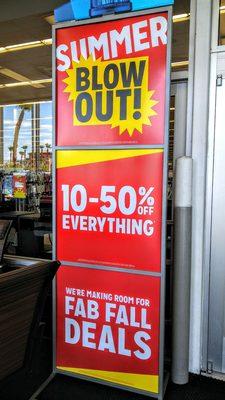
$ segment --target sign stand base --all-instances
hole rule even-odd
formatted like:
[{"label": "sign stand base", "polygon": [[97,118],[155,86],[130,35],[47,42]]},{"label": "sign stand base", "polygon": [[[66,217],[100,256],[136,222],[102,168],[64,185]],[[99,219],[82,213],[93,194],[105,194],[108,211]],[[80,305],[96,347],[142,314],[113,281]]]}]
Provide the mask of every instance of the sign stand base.
[{"label": "sign stand base", "polygon": [[30,400],[38,400],[38,397],[49,384],[54,378],[55,378],[56,374],[57,373],[53,372],[51,374],[42,384],[33,394],[29,399]]},{"label": "sign stand base", "polygon": [[[38,397],[47,387],[58,374],[57,372],[52,372],[51,374],[41,385],[33,394],[29,399],[30,400],[38,400]],[[169,379],[169,375],[170,376],[168,371],[165,371],[164,378],[164,388],[162,396],[154,396],[154,398],[156,398],[159,400],[163,400],[165,395]],[[69,376],[68,374],[67,376]],[[122,388],[121,390],[123,390]],[[125,388],[124,390],[126,390]]]},{"label": "sign stand base", "polygon": [[160,398],[159,396],[159,399],[161,400],[163,400],[166,393],[167,388],[170,376],[169,372],[167,371],[165,371],[164,374],[164,385],[162,397],[161,399]]}]

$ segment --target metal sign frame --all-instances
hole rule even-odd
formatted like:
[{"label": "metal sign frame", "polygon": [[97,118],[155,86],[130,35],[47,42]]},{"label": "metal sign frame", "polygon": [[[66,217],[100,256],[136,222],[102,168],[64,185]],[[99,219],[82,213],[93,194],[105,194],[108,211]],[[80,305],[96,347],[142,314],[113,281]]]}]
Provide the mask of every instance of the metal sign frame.
[{"label": "metal sign frame", "polygon": [[[166,385],[166,376],[164,372],[164,346],[165,324],[165,290],[166,268],[166,231],[167,209],[167,177],[168,155],[169,127],[170,82],[171,78],[170,70],[171,62],[172,15],[172,6],[149,9],[146,9],[142,11],[125,13],[116,15],[114,14],[98,18],[62,23],[53,26],[53,52],[52,57],[53,79],[53,84],[52,88],[53,94],[53,149],[52,147],[53,161],[52,168],[53,172],[53,176],[52,180],[53,184],[53,256],[55,260],[57,255],[56,250],[56,152],[59,150],[80,150],[85,149],[89,150],[120,149],[137,149],[144,148],[149,149],[158,148],[162,148],[164,152],[163,179],[162,216],[161,260],[161,273],[137,271],[132,271],[120,268],[119,271],[129,273],[137,273],[150,276],[158,276],[161,280],[160,308],[159,366],[159,394],[152,393],[113,383],[79,374],[74,374],[57,369],[56,364],[56,295],[56,280],[53,284],[53,374],[61,374],[106,385],[144,395],[162,400],[164,396]],[[164,144],[160,143],[157,145],[122,145],[104,146],[100,145],[96,146],[57,146],[56,143],[56,53],[56,34],[58,29],[78,26],[82,25],[93,24],[139,16],[150,15],[161,12],[168,12],[168,32],[166,70],[165,118],[164,139]],[[108,268],[95,265],[81,265],[85,268],[102,269],[116,271],[119,269],[114,267]],[[81,267],[79,263],[63,262],[68,266]]]}]

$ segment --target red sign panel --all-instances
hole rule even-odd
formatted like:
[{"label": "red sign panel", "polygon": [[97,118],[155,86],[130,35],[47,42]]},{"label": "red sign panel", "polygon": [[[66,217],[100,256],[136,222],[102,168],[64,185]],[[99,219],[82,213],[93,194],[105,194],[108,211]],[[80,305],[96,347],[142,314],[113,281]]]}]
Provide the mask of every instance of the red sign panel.
[{"label": "red sign panel", "polygon": [[159,13],[86,25],[63,28],[56,31],[57,85],[57,122],[57,146],[98,145],[151,145],[164,143],[165,108],[166,68],[168,16],[166,12]]},{"label": "red sign panel", "polygon": [[108,271],[104,271],[74,267],[61,267],[57,276],[57,368],[71,373],[84,375],[117,384],[158,394],[159,388],[159,340],[160,278],[147,276]]},{"label": "red sign panel", "polygon": [[161,268],[161,237],[162,215],[162,191],[163,151],[159,149],[145,149],[133,150],[69,150],[57,152],[57,258],[64,261],[117,267],[129,269],[159,272]]},{"label": "red sign panel", "polygon": [[21,199],[25,199],[27,195],[26,180],[26,174],[24,173],[14,173],[13,176],[13,197],[16,198]]}]

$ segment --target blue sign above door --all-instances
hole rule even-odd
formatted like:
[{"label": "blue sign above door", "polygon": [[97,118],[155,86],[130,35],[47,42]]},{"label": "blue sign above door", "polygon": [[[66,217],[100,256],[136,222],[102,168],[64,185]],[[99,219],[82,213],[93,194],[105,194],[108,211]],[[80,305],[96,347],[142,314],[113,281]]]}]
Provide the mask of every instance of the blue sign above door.
[{"label": "blue sign above door", "polygon": [[60,7],[55,10],[55,18],[56,22],[63,22],[65,21],[86,19],[94,17],[98,17],[109,14],[143,10],[146,9],[166,6],[174,4],[174,0],[81,0],[70,0],[70,2]]}]

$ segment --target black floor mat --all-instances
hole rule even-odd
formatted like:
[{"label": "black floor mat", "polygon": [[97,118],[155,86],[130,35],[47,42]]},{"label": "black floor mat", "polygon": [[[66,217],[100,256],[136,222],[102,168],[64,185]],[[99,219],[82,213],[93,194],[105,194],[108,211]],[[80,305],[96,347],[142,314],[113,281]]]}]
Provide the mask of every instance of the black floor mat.
[{"label": "black floor mat", "polygon": [[[115,389],[97,384],[92,383],[60,375],[57,375],[44,391],[38,398],[38,400],[115,400],[143,400],[147,397],[120,390]],[[218,381],[203,377],[195,376],[191,376],[189,385],[179,386],[169,383],[166,394],[165,400],[225,400],[225,382]]]},{"label": "black floor mat", "polygon": [[[61,375],[57,375],[53,380],[38,397],[38,400],[127,400],[145,400],[147,397],[116,389],[102,385],[89,382]],[[47,348],[46,353],[42,354],[39,361],[38,370],[31,375],[26,375],[20,372],[14,375],[0,390],[0,400],[28,400],[41,384],[47,378],[51,371],[50,360]],[[225,382],[223,382],[204,377],[191,375],[189,384],[184,386],[179,386],[169,383],[166,393],[165,400],[225,400]]]}]

